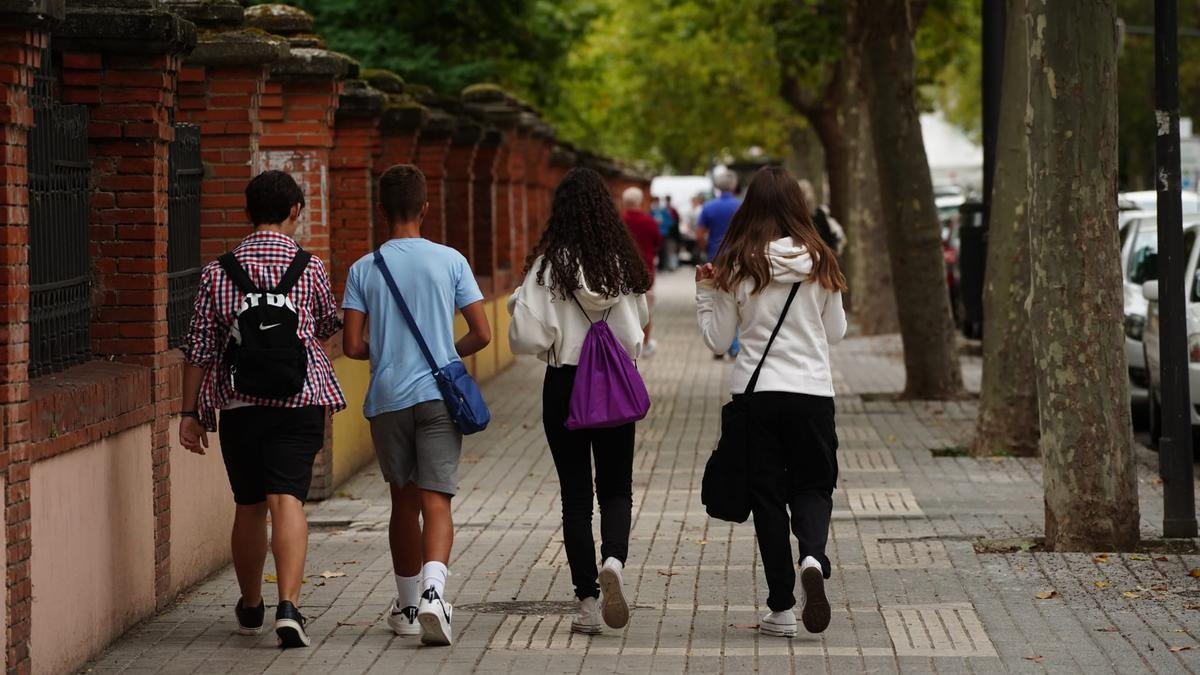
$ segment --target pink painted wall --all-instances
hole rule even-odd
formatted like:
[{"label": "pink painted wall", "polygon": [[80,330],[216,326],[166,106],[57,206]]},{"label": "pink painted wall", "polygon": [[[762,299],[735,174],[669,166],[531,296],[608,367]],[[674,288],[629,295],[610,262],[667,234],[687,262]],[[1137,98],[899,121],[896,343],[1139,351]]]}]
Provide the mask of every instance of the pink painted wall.
[{"label": "pink painted wall", "polygon": [[94,444],[34,464],[31,469],[32,589],[32,661],[34,674],[70,672],[138,621],[155,611],[154,562],[150,425],[139,426]]},{"label": "pink painted wall", "polygon": [[173,420],[171,432],[172,439],[171,456],[171,594],[178,593],[204,579],[230,562],[229,538],[234,512],[234,503],[223,463],[217,434],[209,433],[209,447],[205,455],[196,455],[183,448],[178,442],[177,423]]}]

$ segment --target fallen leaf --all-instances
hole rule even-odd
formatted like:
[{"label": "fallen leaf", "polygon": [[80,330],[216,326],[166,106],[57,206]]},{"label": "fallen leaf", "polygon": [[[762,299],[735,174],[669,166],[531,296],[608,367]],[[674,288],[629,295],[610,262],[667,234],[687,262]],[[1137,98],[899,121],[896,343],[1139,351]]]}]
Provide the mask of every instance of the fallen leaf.
[{"label": "fallen leaf", "polygon": [[1168,584],[1157,584],[1150,587],[1150,591],[1165,592],[1169,592]]},{"label": "fallen leaf", "polygon": [[1176,653],[1189,650],[1193,648],[1190,646],[1177,646],[1173,647],[1169,647],[1169,652]]},{"label": "fallen leaf", "polygon": [[1129,560],[1140,561],[1145,561],[1150,560],[1150,557],[1142,554],[1135,554],[1137,553],[1129,555]]},{"label": "fallen leaf", "polygon": [[656,572],[660,575],[670,577],[680,573],[672,570],[664,569],[660,569]]},{"label": "fallen leaf", "polygon": [[344,491],[337,491],[334,496],[338,497],[353,500],[358,500],[358,497],[348,492]]},{"label": "fallen leaf", "polygon": [[1057,591],[1052,590],[1050,591],[1045,591],[1035,594],[1035,598],[1044,600],[1047,599],[1052,599],[1058,597]]},{"label": "fallen leaf", "polygon": [[325,586],[327,584],[323,581],[319,581],[314,583],[314,586],[319,587]]},{"label": "fallen leaf", "polygon": [[355,626],[360,624],[356,624],[358,623],[347,621],[338,621],[337,624],[339,626]]},{"label": "fallen leaf", "polygon": [[1158,556],[1154,558],[1155,561],[1166,562],[1170,559],[1166,556]]},{"label": "fallen leaf", "polygon": [[1044,657],[1040,655],[1034,655],[1036,656],[1031,656],[1023,657],[1027,660],[1037,663],[1041,663],[1044,661]]},{"label": "fallen leaf", "polygon": [[1183,605],[1183,609],[1188,610],[1200,610],[1200,603],[1187,603]]},{"label": "fallen leaf", "polygon": [[1109,553],[1102,553],[1093,557],[1093,561],[1099,563],[1107,563],[1109,559]]},{"label": "fallen leaf", "polygon": [[1094,581],[1093,584],[1096,588],[1107,588],[1111,586],[1111,583],[1107,581]]},{"label": "fallen leaf", "polygon": [[277,576],[273,574],[264,574],[264,581],[267,583],[271,583],[273,584],[278,582]]},{"label": "fallen leaf", "polygon": [[1118,632],[1118,628],[1110,626],[1111,627],[1097,628],[1096,627],[1095,631],[1100,632],[1113,633]]},{"label": "fallen leaf", "polygon": [[1122,593],[1123,597],[1130,599],[1137,599],[1141,597],[1138,593],[1130,591],[1126,591]]},{"label": "fallen leaf", "polygon": [[335,572],[326,570],[321,572],[318,576],[327,579],[346,577],[347,573],[339,571]]},{"label": "fallen leaf", "polygon": [[730,626],[739,629],[743,629],[756,630],[760,628],[759,624],[730,624]]},{"label": "fallen leaf", "polygon": [[1194,578],[1200,578],[1200,568],[1193,568],[1188,572],[1188,576]]},{"label": "fallen leaf", "polygon": [[699,539],[701,540],[697,540],[697,544],[700,545],[705,545],[709,543],[707,539]]}]

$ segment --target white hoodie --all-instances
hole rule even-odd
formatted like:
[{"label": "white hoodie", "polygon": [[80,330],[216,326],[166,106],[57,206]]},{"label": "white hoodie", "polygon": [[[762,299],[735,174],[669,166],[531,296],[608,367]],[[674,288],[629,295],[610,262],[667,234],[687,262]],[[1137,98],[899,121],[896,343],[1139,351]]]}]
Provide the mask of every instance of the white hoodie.
[{"label": "white hoodie", "polygon": [[[551,289],[538,283],[537,274],[543,258],[539,256],[520,287],[513,293],[508,302],[508,310],[512,318],[509,330],[509,339],[512,351],[517,354],[532,354],[550,365],[578,365],[582,344],[592,322],[604,319],[606,310],[609,327],[631,358],[637,359],[640,355],[644,337],[644,328],[650,317],[645,295],[627,295],[608,297],[590,290],[580,271],[581,288],[574,294],[580,303],[554,295]],[[543,278],[548,285],[552,281],[548,266]],[[580,305],[588,312],[586,317]]]},{"label": "white hoodie", "polygon": [[716,353],[726,352],[740,330],[740,350],[733,371],[731,392],[737,394],[744,392],[764,350],[794,282],[802,282],[782,327],[764,363],[755,391],[780,391],[832,397],[834,393],[828,345],[837,343],[845,336],[847,325],[840,292],[831,292],[809,278],[814,264],[805,247],[794,244],[790,237],[769,243],[768,255],[773,277],[771,282],[760,294],[752,295],[753,281],[746,280],[732,293],[717,290],[710,279],[700,282],[697,288],[697,315],[703,338],[707,346]]}]

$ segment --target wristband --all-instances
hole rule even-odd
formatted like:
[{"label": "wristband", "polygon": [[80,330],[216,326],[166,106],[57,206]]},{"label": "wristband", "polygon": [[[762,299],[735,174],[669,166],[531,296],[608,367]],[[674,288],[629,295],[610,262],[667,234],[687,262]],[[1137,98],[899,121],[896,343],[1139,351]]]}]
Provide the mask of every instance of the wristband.
[{"label": "wristband", "polygon": [[181,417],[189,417],[200,421],[200,415],[194,410],[189,411],[181,411]]}]

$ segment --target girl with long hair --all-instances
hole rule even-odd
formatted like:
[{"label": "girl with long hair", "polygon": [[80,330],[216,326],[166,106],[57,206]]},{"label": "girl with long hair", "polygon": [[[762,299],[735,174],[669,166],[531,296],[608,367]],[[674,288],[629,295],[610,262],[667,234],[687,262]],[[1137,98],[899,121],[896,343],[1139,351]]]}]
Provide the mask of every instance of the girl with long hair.
[{"label": "girl with long hair", "polygon": [[[550,218],[540,241],[526,261],[523,282],[509,300],[511,346],[514,353],[535,355],[547,363],[543,392],[543,425],[560,481],[564,544],[580,610],[571,625],[574,632],[597,635],[604,627],[621,628],[628,622],[629,610],[622,586],[622,571],[628,552],[632,505],[632,476],[635,424],[603,429],[567,430],[565,424],[583,341],[593,321],[605,320],[628,355],[635,360],[640,355],[649,314],[645,295],[651,285],[648,272],[602,177],[592,169],[578,168],[569,171],[555,191]],[[595,492],[600,508],[602,565],[598,572],[592,530],[593,498],[592,455],[595,459]]]},{"label": "girl with long hair", "polygon": [[750,417],[747,464],[751,510],[769,591],[768,612],[760,621],[761,633],[789,637],[796,635],[794,586],[797,579],[788,530],[797,537],[801,562],[802,620],[808,632],[823,632],[830,622],[830,608],[823,586],[832,569],[825,552],[832,509],[832,494],[838,473],[832,375],[828,347],[844,338],[846,323],[841,294],[847,287],[833,250],[821,239],[796,179],[783,168],[771,167],[758,171],[730,225],[713,263],[697,269],[697,312],[704,343],[717,354],[726,351],[740,330],[741,349],[734,366],[730,392]]}]

